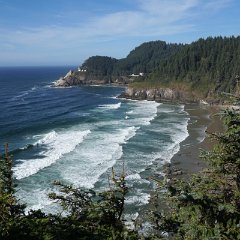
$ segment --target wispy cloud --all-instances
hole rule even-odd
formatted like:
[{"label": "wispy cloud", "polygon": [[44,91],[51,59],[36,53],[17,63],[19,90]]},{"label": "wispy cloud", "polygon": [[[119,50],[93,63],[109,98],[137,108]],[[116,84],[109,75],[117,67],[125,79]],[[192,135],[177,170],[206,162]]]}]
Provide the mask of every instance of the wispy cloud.
[{"label": "wispy cloud", "polygon": [[[135,0],[136,4],[135,8],[127,11],[117,11],[94,17],[89,17],[85,20],[80,17],[78,24],[75,17],[74,25],[70,22],[66,23],[60,23],[56,21],[55,25],[39,26],[34,28],[26,26],[16,30],[6,29],[0,28],[0,50],[6,52],[20,47],[27,49],[45,49],[45,51],[64,48],[65,49],[76,48],[86,45],[86,43],[104,41],[111,39],[117,39],[120,37],[136,37],[140,36],[160,38],[163,36],[193,31],[195,27],[193,19],[201,11],[212,11],[212,9],[218,10],[227,6],[232,0],[144,0]],[[69,18],[69,13],[64,13],[59,13],[59,18],[64,18],[64,14]],[[74,10],[76,16],[76,10]]]},{"label": "wispy cloud", "polygon": [[85,41],[93,38],[114,36],[116,37],[125,35],[130,36],[146,35],[153,36],[164,35],[176,33],[182,31],[190,30],[193,25],[191,24],[181,24],[176,21],[184,20],[190,13],[189,11],[198,4],[199,0],[147,0],[149,1],[142,0],[138,0],[138,6],[135,10],[116,12],[93,18],[87,22],[76,24],[73,26],[60,25],[40,26],[37,28],[30,28],[26,26],[18,31],[5,30],[0,32],[3,37],[1,37],[1,41],[5,40],[6,44],[31,45],[46,43],[46,46],[53,44],[55,46],[67,43],[78,39],[78,41]]},{"label": "wispy cloud", "polygon": [[213,11],[217,11],[226,7],[232,2],[234,1],[232,0],[208,0],[205,5],[205,9],[211,10]]},{"label": "wispy cloud", "polygon": [[151,0],[147,1],[141,0],[140,3],[140,8],[141,8],[143,12],[145,12],[150,15],[155,16],[156,20],[163,19],[164,17],[164,20],[169,22],[173,22],[180,19],[185,18],[187,17],[189,12],[188,11],[195,7],[199,4],[199,0],[169,0],[160,0],[162,1],[156,0]]}]

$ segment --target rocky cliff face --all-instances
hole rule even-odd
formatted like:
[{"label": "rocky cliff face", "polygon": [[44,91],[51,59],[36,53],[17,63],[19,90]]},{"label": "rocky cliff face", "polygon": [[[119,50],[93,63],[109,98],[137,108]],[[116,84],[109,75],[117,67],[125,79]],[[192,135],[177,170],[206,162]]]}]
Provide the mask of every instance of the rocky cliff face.
[{"label": "rocky cliff face", "polygon": [[70,71],[62,78],[61,78],[54,83],[54,86],[57,87],[64,87],[80,85],[97,85],[106,84],[107,82],[106,80],[90,79],[88,78],[86,73],[84,72],[80,72],[82,73]]},{"label": "rocky cliff face", "polygon": [[124,98],[136,100],[149,100],[160,101],[164,100],[165,101],[183,102],[196,103],[200,101],[194,97],[191,93],[183,92],[184,91],[173,90],[169,88],[145,89],[141,89],[127,88],[125,92],[124,92],[118,97],[123,98]]},{"label": "rocky cliff face", "polygon": [[96,76],[88,74],[88,72],[74,71],[69,71],[65,76],[60,78],[59,80],[55,81],[54,86],[57,87],[64,87],[82,85],[102,85],[106,84],[123,85],[128,84],[132,80],[124,77],[120,77],[115,79],[103,78]]}]

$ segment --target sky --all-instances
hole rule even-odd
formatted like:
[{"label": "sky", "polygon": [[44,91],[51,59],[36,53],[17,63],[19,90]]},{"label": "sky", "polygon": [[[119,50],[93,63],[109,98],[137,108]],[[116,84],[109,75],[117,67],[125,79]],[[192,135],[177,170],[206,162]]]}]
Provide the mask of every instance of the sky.
[{"label": "sky", "polygon": [[198,39],[210,36],[239,36],[240,27],[240,0],[0,0],[0,66],[36,66],[79,65],[89,57],[97,55],[119,58],[127,57],[128,53],[143,42],[161,40],[171,43],[189,43]]}]

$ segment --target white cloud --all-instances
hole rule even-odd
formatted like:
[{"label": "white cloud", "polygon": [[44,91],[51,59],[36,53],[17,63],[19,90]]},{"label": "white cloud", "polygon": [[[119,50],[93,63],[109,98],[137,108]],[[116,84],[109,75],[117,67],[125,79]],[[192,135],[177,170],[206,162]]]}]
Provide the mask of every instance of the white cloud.
[{"label": "white cloud", "polygon": [[100,37],[104,37],[133,36],[145,35],[146,36],[156,36],[177,33],[180,31],[185,31],[191,29],[192,24],[181,24],[177,22],[186,18],[189,13],[188,11],[197,5],[198,0],[149,0],[148,1],[142,0],[138,0],[139,4],[137,10],[110,13],[103,16],[92,18],[90,21],[73,26],[44,26],[32,29],[27,27],[23,28],[18,31],[5,30],[5,32],[0,32],[3,37],[1,41],[4,39],[7,44],[27,45],[26,46],[46,44],[46,46],[52,45],[56,47],[64,44],[78,41],[78,42]]},{"label": "white cloud", "polygon": [[142,0],[140,1],[141,3],[140,8],[144,11],[151,15],[153,15],[157,17],[157,18],[161,17],[165,17],[170,20],[170,22],[177,19],[184,18],[189,10],[198,5],[199,1],[200,0],[169,0],[150,0],[146,1]]},{"label": "white cloud", "polygon": [[208,0],[205,5],[205,9],[215,11],[217,11],[226,7],[233,1],[231,0]]},{"label": "white cloud", "polygon": [[195,27],[193,22],[194,16],[198,15],[200,11],[207,11],[206,9],[212,10],[216,4],[218,9],[225,7],[231,0],[144,0],[135,0],[137,4],[135,10],[124,11],[120,11],[106,14],[102,16],[98,16],[85,20],[80,17],[78,25],[75,20],[74,24],[64,25],[56,24],[58,25],[41,26],[34,28],[25,27],[18,30],[4,29],[0,30],[0,52],[16,51],[13,46],[19,49],[19,47],[33,51],[39,51],[43,50],[48,51],[53,51],[57,49],[74,49],[86,47],[90,43],[105,41],[111,39],[117,39],[121,37],[125,38],[142,36],[160,38],[165,35],[181,33],[192,31]]}]

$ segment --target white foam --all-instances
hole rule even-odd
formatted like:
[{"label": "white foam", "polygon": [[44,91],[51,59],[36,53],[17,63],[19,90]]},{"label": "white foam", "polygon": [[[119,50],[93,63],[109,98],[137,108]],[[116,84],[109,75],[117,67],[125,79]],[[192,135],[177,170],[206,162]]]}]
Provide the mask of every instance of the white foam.
[{"label": "white foam", "polygon": [[202,143],[206,137],[206,133],[207,127],[202,127],[201,130],[200,128],[198,134],[200,135],[197,137],[197,141],[200,143]]},{"label": "white foam", "polygon": [[133,214],[124,214],[125,225],[130,229],[133,229],[131,230],[135,229],[135,222],[137,219],[139,215],[139,213],[137,212]]},{"label": "white foam", "polygon": [[32,92],[33,92],[39,88],[39,87],[35,85],[35,86],[28,90],[27,90],[20,92],[20,94],[16,96],[14,96],[11,100],[15,101],[20,99],[23,100],[24,100],[24,96],[25,97],[31,93]]},{"label": "white foam", "polygon": [[133,174],[126,176],[126,180],[140,180],[141,178],[141,177],[138,173],[134,173],[136,174]]},{"label": "white foam", "polygon": [[138,127],[131,126],[133,127],[129,127],[123,130],[124,134],[125,134],[124,143],[125,143],[130,139],[136,135],[136,131],[140,128]]},{"label": "white foam", "polygon": [[141,192],[136,192],[134,196],[130,196],[126,197],[125,203],[128,204],[134,204],[136,206],[140,206],[148,204],[150,199],[150,194],[145,193]]},{"label": "white foam", "polygon": [[[180,111],[184,113],[184,109],[183,106],[179,106],[179,108],[164,105],[164,106],[159,108],[154,110],[154,107],[152,112],[156,112],[157,109],[160,112],[164,111],[166,107],[168,110],[172,108],[174,110],[173,113],[163,119],[158,118],[156,122],[153,123],[152,127],[148,127],[146,133],[148,137],[147,142],[150,146],[153,146],[153,151],[148,153],[141,150],[141,145],[145,146],[143,142],[139,143],[138,144],[140,148],[140,152],[134,152],[132,156],[130,154],[130,164],[134,169],[134,173],[140,173],[142,168],[146,169],[157,160],[160,164],[163,164],[171,161],[172,157],[180,150],[180,143],[186,139],[189,135],[187,129],[189,118],[186,114],[177,115]],[[130,175],[127,180],[130,185],[139,184],[144,184],[149,182],[147,180],[143,181],[139,179],[133,179],[139,176]],[[144,125],[144,120],[149,122],[150,116],[152,119],[151,112],[148,112],[148,116],[144,115],[144,110],[141,114],[139,106],[138,110],[140,118],[140,123]],[[134,116],[134,120],[137,125],[137,120]],[[151,138],[151,133],[154,133],[153,138]],[[133,114],[134,114],[135,110],[133,107]],[[137,158],[137,165],[135,162]]]},{"label": "white foam", "polygon": [[134,109],[127,112],[127,114],[131,115],[133,117],[132,122],[133,125],[137,126],[146,125],[150,125],[151,121],[157,116],[158,107],[162,104],[152,101],[137,101],[139,102],[130,103],[133,105]]},{"label": "white foam", "polygon": [[27,212],[31,210],[46,209],[47,206],[51,206],[53,202],[48,196],[48,195],[51,191],[47,189],[44,190],[40,189],[33,189],[30,191],[25,191],[19,188],[17,193],[20,197],[21,195],[21,201],[26,202],[27,199],[28,207],[24,210]]},{"label": "white foam", "polygon": [[35,85],[35,86],[31,88],[31,91],[34,91],[39,87]]},{"label": "white foam", "polygon": [[138,217],[139,215],[138,211],[137,213],[131,214],[126,214],[125,213],[124,218],[127,219],[135,221]]},{"label": "white foam", "polygon": [[86,141],[85,140],[82,146],[76,150],[76,155],[72,157],[72,161],[68,161],[69,166],[63,170],[61,170],[63,178],[68,181],[75,185],[84,187],[89,188],[93,188],[95,183],[99,180],[100,176],[104,173],[115,164],[117,160],[121,158],[123,153],[122,145],[126,143],[131,138],[135,135],[138,128],[134,127],[129,127],[122,129],[118,129],[113,133],[103,132],[101,131],[97,132],[93,132]]},{"label": "white foam", "polygon": [[118,99],[118,95],[110,97],[110,99]]},{"label": "white foam", "polygon": [[65,154],[70,152],[74,150],[77,145],[81,143],[84,139],[90,132],[90,130],[83,131],[69,130],[71,131],[61,132],[57,133],[56,131],[52,131],[42,136],[42,138],[33,145],[36,146],[44,146],[47,150],[40,152],[41,158],[26,160],[19,159],[20,163],[13,167],[14,175],[16,179],[20,179],[31,176],[31,175],[35,174],[42,169],[47,167],[53,164],[58,160]]},{"label": "white foam", "polygon": [[107,104],[101,105],[97,108],[103,109],[107,109],[109,110],[113,109],[117,109],[121,107],[121,102],[120,102],[116,104]]},{"label": "white foam", "polygon": [[175,124],[175,126],[172,131],[173,131],[171,135],[172,140],[176,143],[179,143],[185,140],[189,135],[187,128],[188,124],[189,118],[187,118],[184,123],[180,124]]},{"label": "white foam", "polygon": [[125,113],[127,114],[133,114],[133,111],[129,111],[127,112]]},{"label": "white foam", "polygon": [[26,150],[31,146],[29,145],[25,145],[25,146],[18,148],[21,150]]},{"label": "white foam", "polygon": [[[113,120],[98,122],[91,127],[91,133],[79,146],[75,145],[74,151],[71,150],[71,157],[63,155],[68,151],[63,151],[62,155],[53,161],[54,164],[50,170],[58,174],[59,179],[65,180],[74,185],[89,188],[93,188],[95,183],[99,181],[102,185],[101,177],[102,173],[105,179],[106,173],[113,166],[119,166],[122,164],[117,162],[123,156],[123,145],[136,135],[138,129],[144,125],[149,125],[153,119],[157,116],[158,108],[160,112],[162,107],[159,108],[160,104],[155,102],[143,101],[138,101],[134,102],[127,102],[128,108],[126,115],[132,116],[126,121],[123,116],[118,120]],[[126,178],[128,184],[145,188],[149,181],[142,179],[139,173],[145,169],[154,162],[158,157],[165,161],[170,162],[173,155],[178,152],[180,147],[179,143],[185,139],[188,135],[187,128],[187,118],[185,121],[181,118],[178,124],[175,117],[171,118],[171,113],[169,117],[163,125],[166,129],[159,125],[159,129],[154,127],[147,127],[148,131],[156,131],[156,133],[170,135],[172,139],[168,143],[161,146],[158,140],[153,143],[159,144],[159,150],[151,153],[134,152],[135,157],[131,158],[134,162],[134,169],[126,170],[131,173]],[[53,156],[55,144],[55,140],[59,142],[58,145],[64,148],[66,143],[71,142],[71,144],[75,144],[76,136],[76,132],[71,132],[69,138],[59,137],[62,133],[53,131],[43,136],[36,136],[35,141],[35,145],[47,146],[47,151],[42,155],[47,155],[43,159],[47,160],[49,151]],[[137,206],[146,205],[149,201],[150,195],[138,189],[134,196],[129,196],[126,200],[126,204],[133,204]],[[28,169],[27,161],[19,164],[15,167],[23,165],[24,168],[14,172],[21,177],[26,172],[31,173],[30,169],[35,167],[36,160],[41,163],[41,158],[37,159],[32,159],[33,162]],[[100,105],[98,109],[117,109],[121,107],[121,103],[113,104]],[[40,199],[33,204],[35,209],[41,208],[46,204]],[[175,112],[184,111],[184,107],[180,106]],[[107,186],[107,180],[103,183]],[[62,161],[57,161],[60,157]],[[147,141],[151,142],[149,138]]]},{"label": "white foam", "polygon": [[187,128],[188,124],[189,118],[185,118],[185,120],[182,120],[182,122],[171,124],[166,128],[161,128],[162,133],[164,133],[170,136],[172,141],[173,142],[168,142],[166,146],[165,145],[164,150],[157,154],[156,154],[154,158],[157,159],[162,159],[163,161],[163,163],[170,163],[172,158],[180,149],[180,143],[184,141],[189,135]]}]

